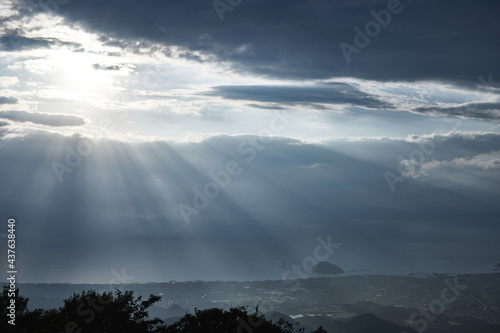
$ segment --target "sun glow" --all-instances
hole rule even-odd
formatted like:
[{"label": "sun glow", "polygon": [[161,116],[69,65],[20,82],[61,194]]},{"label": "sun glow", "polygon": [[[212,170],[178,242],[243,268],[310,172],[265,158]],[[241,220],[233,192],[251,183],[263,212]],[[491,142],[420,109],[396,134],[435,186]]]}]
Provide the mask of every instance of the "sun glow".
[{"label": "sun glow", "polygon": [[[114,78],[120,70],[102,70],[102,62],[106,58],[96,55],[66,51],[58,51],[55,57],[55,71],[58,85],[62,89],[74,95],[82,97],[102,97],[110,93],[114,84]],[[118,67],[112,67],[106,64],[110,68],[120,68]]]}]

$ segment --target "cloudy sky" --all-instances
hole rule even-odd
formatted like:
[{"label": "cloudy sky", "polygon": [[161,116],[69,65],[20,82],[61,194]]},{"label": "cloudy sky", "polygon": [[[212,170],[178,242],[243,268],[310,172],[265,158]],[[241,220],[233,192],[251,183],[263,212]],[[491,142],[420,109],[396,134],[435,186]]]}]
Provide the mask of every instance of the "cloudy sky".
[{"label": "cloudy sky", "polygon": [[[311,262],[320,239],[337,245],[327,259],[349,271],[377,274],[406,274],[414,272],[489,272],[500,259],[500,43],[499,1],[359,0],[280,0],[152,1],[71,0],[9,1],[0,3],[0,214],[3,220],[16,217],[18,278],[23,282],[107,282],[123,270],[136,282],[178,280],[227,280],[280,279],[285,272]],[[2,252],[6,252],[6,226],[0,233]],[[3,268],[7,256],[0,256]]]}]

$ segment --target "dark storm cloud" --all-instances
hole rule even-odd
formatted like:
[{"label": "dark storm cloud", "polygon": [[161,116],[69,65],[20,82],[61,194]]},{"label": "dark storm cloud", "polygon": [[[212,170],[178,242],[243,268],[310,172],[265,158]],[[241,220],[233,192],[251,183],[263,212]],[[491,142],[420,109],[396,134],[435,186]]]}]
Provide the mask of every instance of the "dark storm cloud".
[{"label": "dark storm cloud", "polygon": [[62,114],[49,114],[32,112],[20,111],[0,111],[0,119],[8,119],[17,122],[30,122],[38,124],[56,127],[65,126],[80,126],[86,123],[84,119],[78,116]]},{"label": "dark storm cloud", "polygon": [[254,104],[248,104],[248,106],[255,108],[269,110],[281,110],[285,109],[283,107],[275,106],[270,106]]},{"label": "dark storm cloud", "polygon": [[306,87],[279,86],[221,86],[213,87],[214,92],[208,93],[211,95],[217,95],[227,99],[248,100],[263,102],[271,102],[289,104],[347,104],[372,108],[392,108],[392,106],[379,100],[375,97],[360,91],[355,87],[348,84],[340,83],[331,83]]},{"label": "dark storm cloud", "polygon": [[0,37],[0,49],[7,51],[14,51],[35,49],[42,48],[49,48],[56,45],[58,46],[65,45],[69,46],[78,47],[80,44],[69,42],[65,42],[58,39],[52,38],[30,38],[23,36],[23,32],[18,31],[14,31],[6,34]]},{"label": "dark storm cloud", "polygon": [[425,114],[429,114],[439,116],[456,116],[460,117],[481,119],[492,120],[500,121],[500,103],[469,103],[469,104],[447,107],[426,107],[416,108],[414,111]]},{"label": "dark storm cloud", "polygon": [[0,96],[0,104],[16,104],[18,103],[18,99],[14,97],[10,97]]},{"label": "dark storm cloud", "polygon": [[[257,1],[246,0],[232,10],[224,13],[224,22],[220,21],[211,1],[197,0],[189,1],[113,1],[91,0],[87,1],[71,1],[66,4],[57,6],[56,11],[73,23],[78,21],[109,38],[144,40],[183,47],[191,51],[201,51],[213,55],[218,61],[231,61],[238,70],[286,78],[322,78],[345,76],[381,80],[424,80],[431,79],[473,83],[479,75],[499,72],[500,44],[495,42],[500,38],[500,22],[497,18],[498,2],[493,0],[469,1],[402,1],[396,5],[399,13],[391,14],[390,21],[368,41],[358,40],[358,52],[351,55],[352,62],[348,64],[339,45],[342,41],[356,47],[356,27],[365,32],[366,24],[375,20],[370,11],[380,12],[395,4],[394,0],[358,1],[339,1],[317,0],[304,2],[299,0]],[[30,0],[26,6],[34,6]]]}]

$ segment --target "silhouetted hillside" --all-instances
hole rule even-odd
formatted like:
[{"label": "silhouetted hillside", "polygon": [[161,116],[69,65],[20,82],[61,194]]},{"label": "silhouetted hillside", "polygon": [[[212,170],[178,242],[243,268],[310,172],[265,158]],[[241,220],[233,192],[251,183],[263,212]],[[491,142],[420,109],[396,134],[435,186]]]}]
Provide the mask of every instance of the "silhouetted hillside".
[{"label": "silhouetted hillside", "polygon": [[341,325],[334,333],[400,333],[405,331],[409,333],[418,333],[414,329],[402,327],[388,322],[372,314],[363,314],[348,321]]}]

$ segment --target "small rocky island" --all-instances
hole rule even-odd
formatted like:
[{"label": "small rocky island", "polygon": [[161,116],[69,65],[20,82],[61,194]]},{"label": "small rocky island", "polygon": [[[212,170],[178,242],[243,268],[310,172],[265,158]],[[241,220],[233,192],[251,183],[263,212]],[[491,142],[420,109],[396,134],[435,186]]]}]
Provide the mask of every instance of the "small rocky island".
[{"label": "small rocky island", "polygon": [[330,275],[340,274],[344,273],[344,270],[340,267],[336,265],[326,261],[322,261],[317,264],[311,268],[311,271],[317,274]]}]

